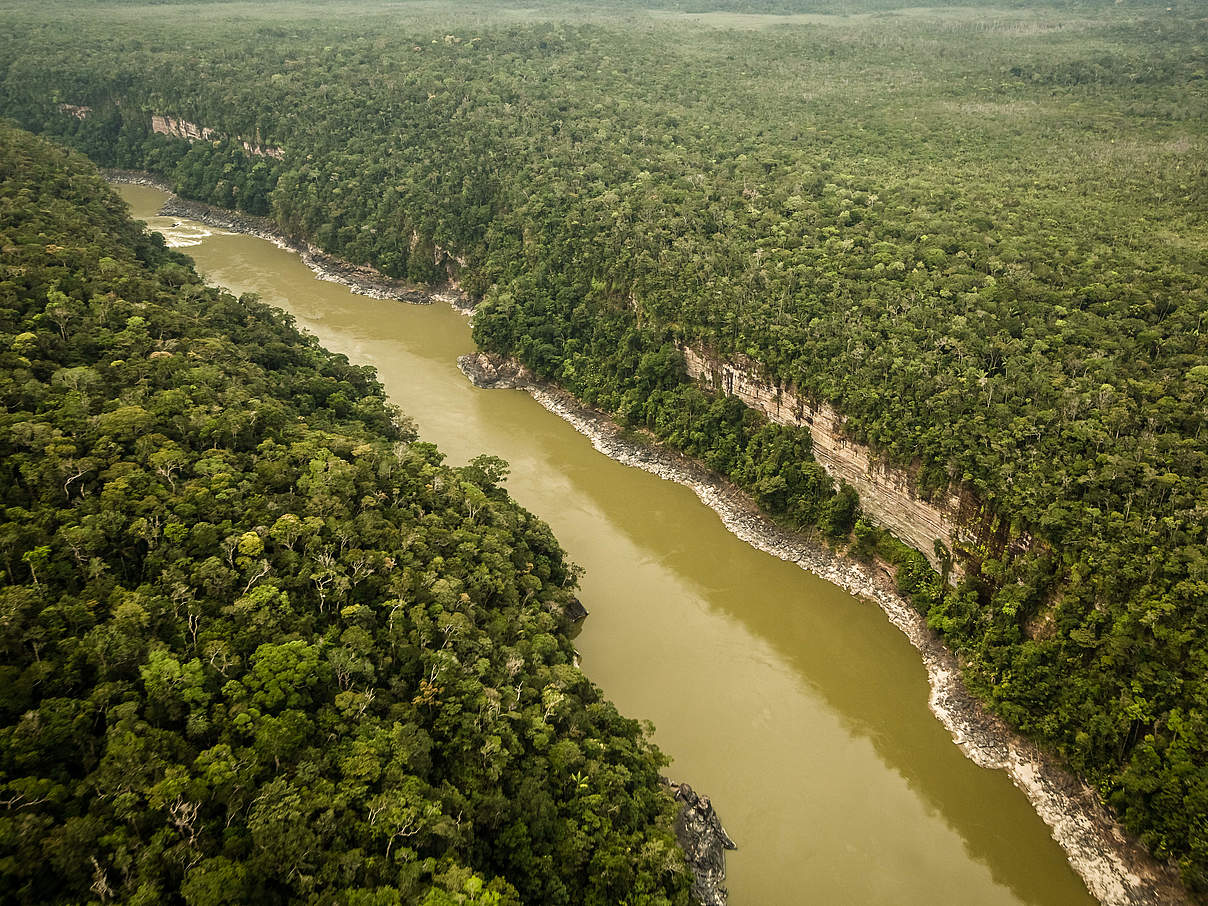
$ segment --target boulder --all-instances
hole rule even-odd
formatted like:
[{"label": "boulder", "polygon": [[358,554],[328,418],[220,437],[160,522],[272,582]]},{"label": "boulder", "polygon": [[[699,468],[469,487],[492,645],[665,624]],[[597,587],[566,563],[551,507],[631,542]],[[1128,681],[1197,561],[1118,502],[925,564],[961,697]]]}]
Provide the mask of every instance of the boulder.
[{"label": "boulder", "polygon": [[728,893],[725,887],[725,851],[737,849],[736,845],[725,830],[708,797],[699,795],[687,784],[664,779],[681,807],[675,826],[675,833],[685,853],[689,869],[693,875],[693,897],[704,906],[726,906]]}]

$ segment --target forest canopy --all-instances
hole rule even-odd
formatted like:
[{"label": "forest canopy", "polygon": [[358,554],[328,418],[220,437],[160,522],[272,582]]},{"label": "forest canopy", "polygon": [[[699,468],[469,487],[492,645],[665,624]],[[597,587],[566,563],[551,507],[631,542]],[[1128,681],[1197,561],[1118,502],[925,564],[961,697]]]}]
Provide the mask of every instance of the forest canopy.
[{"label": "forest canopy", "polygon": [[[481,303],[474,329],[483,348],[512,356],[635,428],[645,428],[735,479],[782,520],[894,562],[901,586],[963,660],[967,682],[1002,716],[1067,759],[1157,856],[1177,860],[1190,884],[1208,891],[1208,490],[1205,480],[1208,277],[1208,24],[1198,3],[1058,2],[916,8],[882,1],[752,3],[484,4],[224,4],[202,7],[14,7],[0,45],[0,110],[27,127],[56,136],[106,165],[160,172],[190,197],[270,215],[290,234],[421,284],[453,277]],[[922,494],[958,489],[991,514],[1010,542],[953,551],[968,568],[955,589],[873,526],[809,458],[809,439],[686,381],[680,348],[753,362],[765,378],[843,412],[847,435],[915,475]],[[195,142],[151,132],[152,115],[169,115],[214,130],[217,138]],[[281,147],[282,159],[247,153],[243,141]]]},{"label": "forest canopy", "polygon": [[620,715],[575,666],[565,613],[577,575],[546,525],[513,502],[499,483],[507,469],[493,456],[451,469],[387,401],[373,373],[323,349],[280,312],[203,284],[188,260],[134,222],[90,162],[0,124],[0,825],[0,885],[5,903],[370,904],[687,904],[689,880],[671,826],[676,807],[658,777],[664,760],[639,724]]}]

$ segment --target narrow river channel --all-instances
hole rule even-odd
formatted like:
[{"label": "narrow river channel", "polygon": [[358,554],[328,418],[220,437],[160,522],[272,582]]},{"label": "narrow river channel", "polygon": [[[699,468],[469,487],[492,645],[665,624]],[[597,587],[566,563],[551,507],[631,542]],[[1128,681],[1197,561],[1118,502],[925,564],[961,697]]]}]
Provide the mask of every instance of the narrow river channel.
[{"label": "narrow river channel", "polygon": [[626,714],[654,721],[656,742],[674,761],[667,773],[709,794],[739,850],[727,860],[732,906],[919,906],[1027,904],[1070,906],[1095,903],[1038,816],[1004,773],[978,768],[964,757],[928,709],[928,683],[917,653],[878,608],[736,539],[690,490],[605,458],[581,435],[522,392],[477,390],[457,371],[456,357],[474,349],[466,319],[445,305],[415,306],[370,299],[316,278],[297,256],[265,241],[153,216],[167,196],[152,187],[119,186],[120,194],[153,229],[195,242],[181,245],[209,280],[284,309],[328,348],[375,367],[391,398],[418,423],[422,437],[437,444],[456,465],[483,451],[504,457],[513,466],[507,486],[517,500],[547,521],[573,560],[586,568],[581,598],[592,613],[576,641],[586,672]]}]

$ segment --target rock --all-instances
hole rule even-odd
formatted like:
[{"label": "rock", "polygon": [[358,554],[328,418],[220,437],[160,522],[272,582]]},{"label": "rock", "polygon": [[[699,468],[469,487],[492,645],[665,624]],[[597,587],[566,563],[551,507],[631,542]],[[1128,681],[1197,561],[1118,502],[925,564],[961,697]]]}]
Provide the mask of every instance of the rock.
[{"label": "rock", "polygon": [[[354,292],[371,297],[414,304],[431,304],[436,298],[451,301],[459,295],[449,287],[438,293],[388,276],[367,265],[358,265],[330,255],[308,241],[287,237],[270,219],[212,206],[173,195],[160,207],[159,216],[192,219],[220,229],[256,236],[300,255],[304,263],[322,279],[342,284]],[[143,181],[137,177],[129,179],[123,171],[106,171],[111,180],[128,182]],[[148,179],[148,184],[157,184]]]},{"label": "rock", "polygon": [[692,893],[696,901],[706,906],[726,906],[728,893],[725,887],[725,851],[737,848],[721,823],[708,797],[700,796],[687,783],[678,783],[662,778],[682,806],[674,827],[676,836],[685,853],[688,866],[693,875]]},{"label": "rock", "polygon": [[590,613],[577,597],[571,600],[566,606],[564,610],[565,616],[573,622],[579,622],[585,619]]},{"label": "rock", "polygon": [[478,387],[496,389],[523,389],[532,386],[532,377],[528,369],[513,360],[482,352],[459,357],[458,364],[463,373]]},{"label": "rock", "polygon": [[446,302],[451,305],[454,309],[467,316],[473,316],[478,303],[465,294],[455,280],[450,279],[444,287],[433,293],[433,297]]}]

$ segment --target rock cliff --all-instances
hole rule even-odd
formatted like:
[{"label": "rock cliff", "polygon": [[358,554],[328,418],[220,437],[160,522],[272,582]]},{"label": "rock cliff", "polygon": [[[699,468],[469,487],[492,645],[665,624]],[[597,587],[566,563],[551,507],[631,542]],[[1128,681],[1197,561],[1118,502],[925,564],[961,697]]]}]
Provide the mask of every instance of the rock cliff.
[{"label": "rock cliff", "polygon": [[[213,129],[181,119],[159,114],[151,116],[151,127],[153,132],[191,141],[218,141],[226,137]],[[280,161],[284,156],[283,149],[242,138],[235,139],[250,156],[271,157]]]},{"label": "rock cliff", "polygon": [[961,560],[978,562],[986,556],[1002,556],[1005,551],[1018,552],[1031,544],[1028,536],[1011,537],[1005,521],[989,511],[968,489],[953,485],[928,500],[920,495],[912,471],[886,462],[866,446],[851,440],[843,431],[844,419],[828,402],[810,402],[793,387],[778,386],[758,375],[755,365],[745,367],[721,361],[690,347],[682,348],[689,376],[710,388],[738,398],[777,424],[809,428],[815,459],[837,481],[844,481],[858,492],[865,516],[890,530],[900,540],[921,552],[938,571],[944,569],[943,551],[958,555],[951,564],[954,576],[963,570]]}]

